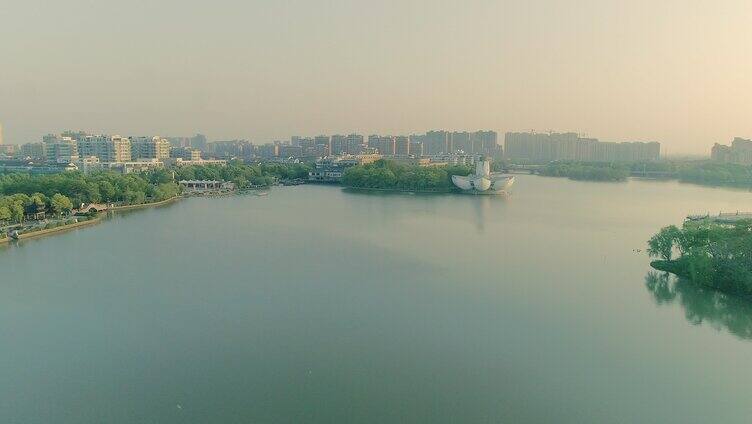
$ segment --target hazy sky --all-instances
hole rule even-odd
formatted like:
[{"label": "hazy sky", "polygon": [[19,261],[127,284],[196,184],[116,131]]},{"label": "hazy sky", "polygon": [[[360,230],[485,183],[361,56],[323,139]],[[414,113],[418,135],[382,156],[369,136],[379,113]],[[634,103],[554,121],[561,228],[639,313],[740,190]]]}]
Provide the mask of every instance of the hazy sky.
[{"label": "hazy sky", "polygon": [[0,117],[8,143],[36,141],[45,133],[77,129],[123,134],[189,135],[201,131],[212,139],[248,138],[255,142],[322,133],[411,133],[430,129],[573,130],[606,140],[660,140],[668,152],[708,153],[713,142],[729,142],[734,135],[752,137],[752,0],[580,0],[438,1],[434,0],[322,1],[204,1],[0,0]]}]

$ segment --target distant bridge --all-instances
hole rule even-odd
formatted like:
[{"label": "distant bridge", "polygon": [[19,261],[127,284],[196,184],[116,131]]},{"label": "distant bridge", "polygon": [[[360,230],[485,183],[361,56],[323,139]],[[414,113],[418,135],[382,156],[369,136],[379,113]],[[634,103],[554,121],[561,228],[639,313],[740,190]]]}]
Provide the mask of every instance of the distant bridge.
[{"label": "distant bridge", "polygon": [[672,178],[678,175],[676,172],[666,171],[652,171],[638,170],[634,170],[630,172],[630,176],[636,177],[653,178]]},{"label": "distant bridge", "polygon": [[91,203],[84,206],[83,203],[81,208],[74,210],[74,213],[84,214],[92,212],[100,212],[108,210],[112,205],[97,203]]},{"label": "distant bridge", "polygon": [[507,165],[502,167],[501,171],[505,173],[514,174],[535,174],[539,172],[545,165]]}]

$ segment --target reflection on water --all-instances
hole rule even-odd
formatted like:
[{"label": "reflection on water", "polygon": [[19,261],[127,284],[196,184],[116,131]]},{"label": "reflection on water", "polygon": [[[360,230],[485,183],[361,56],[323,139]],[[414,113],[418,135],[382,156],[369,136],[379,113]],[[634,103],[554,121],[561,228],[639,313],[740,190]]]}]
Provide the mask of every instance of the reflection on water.
[{"label": "reflection on water", "polygon": [[699,325],[705,322],[718,330],[726,330],[742,339],[752,339],[752,300],[727,295],[717,291],[702,287],[685,280],[674,277],[667,273],[662,273],[651,271],[645,276],[645,285],[658,305],[677,303],[684,309],[686,318],[692,325]]},{"label": "reflection on water", "polygon": [[477,196],[474,203],[475,215],[476,228],[479,233],[483,233],[485,229],[485,222],[490,202],[490,199],[485,195]]},{"label": "reflection on water", "polygon": [[493,202],[495,204],[502,203],[507,200],[507,194],[499,194],[497,195],[476,195],[472,200],[475,213],[475,222],[478,233],[483,233],[485,230],[485,224],[488,219],[496,219],[492,216],[493,212],[490,211]]}]

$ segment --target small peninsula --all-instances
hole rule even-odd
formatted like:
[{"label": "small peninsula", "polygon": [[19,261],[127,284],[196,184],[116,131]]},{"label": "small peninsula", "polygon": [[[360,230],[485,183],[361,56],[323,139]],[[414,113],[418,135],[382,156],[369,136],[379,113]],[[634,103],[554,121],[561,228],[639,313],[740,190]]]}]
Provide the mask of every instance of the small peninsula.
[{"label": "small peninsula", "polygon": [[[745,220],[723,223],[706,219],[698,221],[686,221],[681,228],[674,226],[665,227],[648,241],[648,254],[659,259],[650,263],[652,267],[658,270],[669,272],[697,284],[735,295],[752,296],[752,220]],[[674,252],[678,252],[678,256],[674,257]]]}]

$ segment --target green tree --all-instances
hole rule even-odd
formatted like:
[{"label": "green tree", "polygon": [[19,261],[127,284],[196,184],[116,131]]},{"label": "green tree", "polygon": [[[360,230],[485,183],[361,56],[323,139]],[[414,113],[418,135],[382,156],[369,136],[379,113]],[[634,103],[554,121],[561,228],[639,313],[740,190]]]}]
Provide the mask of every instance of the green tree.
[{"label": "green tree", "polygon": [[52,196],[51,201],[51,205],[52,209],[57,215],[61,215],[70,213],[73,208],[73,204],[69,198],[59,193]]},{"label": "green tree", "polygon": [[679,238],[680,232],[677,227],[672,225],[662,228],[659,233],[653,236],[648,242],[648,248],[647,252],[652,256],[661,258],[668,261],[672,259],[673,250],[676,240]]},{"label": "green tree", "polygon": [[11,203],[9,207],[10,212],[12,221],[19,223],[23,222],[24,218],[24,208],[22,204],[15,202],[17,203]]},{"label": "green tree", "polygon": [[48,199],[44,194],[40,193],[35,193],[29,197],[29,203],[26,208],[27,214],[33,214],[44,213],[47,208]]},{"label": "green tree", "polygon": [[12,218],[10,207],[7,205],[0,204],[0,222],[5,221],[10,221]]}]

